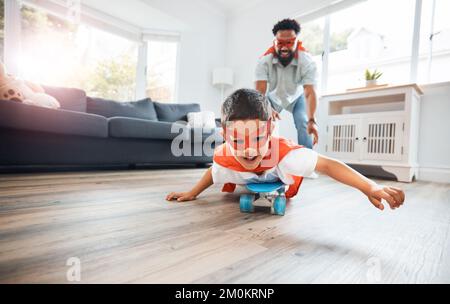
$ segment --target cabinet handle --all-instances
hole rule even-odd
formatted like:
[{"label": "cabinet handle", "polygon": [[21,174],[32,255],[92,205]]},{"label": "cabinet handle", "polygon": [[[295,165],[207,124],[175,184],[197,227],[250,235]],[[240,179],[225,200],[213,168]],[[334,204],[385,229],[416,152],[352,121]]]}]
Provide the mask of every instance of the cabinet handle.
[{"label": "cabinet handle", "polygon": [[365,143],[367,141],[367,137],[364,137],[363,140]]},{"label": "cabinet handle", "polygon": [[359,141],[359,137],[358,137],[354,140]]}]

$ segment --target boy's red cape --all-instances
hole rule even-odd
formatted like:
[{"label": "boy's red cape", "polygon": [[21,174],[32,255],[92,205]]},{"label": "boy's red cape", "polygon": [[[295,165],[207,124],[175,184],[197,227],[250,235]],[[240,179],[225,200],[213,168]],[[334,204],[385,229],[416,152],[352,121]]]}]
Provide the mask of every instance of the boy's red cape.
[{"label": "boy's red cape", "polygon": [[[244,168],[236,159],[231,152],[227,144],[224,144],[218,147],[215,151],[214,158],[214,162],[221,166],[237,172],[243,172],[262,173],[275,167],[284,159],[289,152],[298,149],[305,148],[290,141],[282,138],[278,138],[272,137],[269,148],[269,154],[263,159],[270,163],[270,166],[263,167],[261,164],[255,169],[250,171]],[[292,176],[294,184],[289,186],[289,188],[286,194],[286,198],[291,198],[296,196],[303,181],[303,177],[297,176]],[[236,188],[236,184],[229,183],[224,185],[222,192],[233,193]],[[271,161],[271,155],[274,155],[274,160]]]},{"label": "boy's red cape", "polygon": [[[297,44],[297,51],[295,54],[295,58],[298,59],[300,51],[301,52],[306,52],[307,50],[302,46],[302,42],[299,40]],[[272,46],[266,51],[262,57],[264,57],[271,54],[275,57],[279,56],[277,54],[274,46]]]}]

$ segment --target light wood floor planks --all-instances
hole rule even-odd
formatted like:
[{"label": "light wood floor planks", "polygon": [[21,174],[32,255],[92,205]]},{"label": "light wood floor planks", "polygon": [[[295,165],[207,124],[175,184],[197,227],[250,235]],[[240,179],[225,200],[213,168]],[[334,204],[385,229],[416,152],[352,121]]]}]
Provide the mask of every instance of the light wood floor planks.
[{"label": "light wood floor planks", "polygon": [[239,213],[238,195],[223,195],[217,186],[209,190],[195,202],[181,204],[164,202],[167,192],[188,190],[202,174],[204,170],[151,170],[137,171],[0,175],[0,283],[67,283],[66,274],[69,268],[66,263],[69,258],[76,257],[81,261],[81,283],[348,283],[450,283],[450,185],[420,182],[411,184],[383,183],[403,187],[407,195],[406,205],[398,211],[378,212],[358,191],[339,184],[326,177],[315,180],[306,180],[301,189],[301,195],[290,203],[285,217],[278,217],[262,212],[249,215]]}]

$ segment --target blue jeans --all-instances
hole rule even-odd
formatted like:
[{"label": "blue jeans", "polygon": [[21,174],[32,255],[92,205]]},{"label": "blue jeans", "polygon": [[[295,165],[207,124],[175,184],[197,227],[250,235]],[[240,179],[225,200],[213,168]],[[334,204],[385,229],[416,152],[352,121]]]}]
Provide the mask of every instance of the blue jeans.
[{"label": "blue jeans", "polygon": [[304,95],[302,95],[294,102],[295,104],[293,110],[293,116],[298,135],[298,143],[303,146],[312,149],[313,147],[313,141],[311,136],[307,133],[308,118],[306,112],[306,101]]}]

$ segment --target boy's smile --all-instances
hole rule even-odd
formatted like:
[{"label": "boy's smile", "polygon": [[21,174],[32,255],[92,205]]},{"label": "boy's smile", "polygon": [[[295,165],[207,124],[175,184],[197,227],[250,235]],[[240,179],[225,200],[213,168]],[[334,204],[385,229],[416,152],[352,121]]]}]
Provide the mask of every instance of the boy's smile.
[{"label": "boy's smile", "polygon": [[257,168],[268,153],[270,138],[272,131],[272,124],[271,120],[267,121],[261,121],[254,119],[256,120],[235,121],[229,122],[224,128],[224,135],[226,142],[233,154],[233,155],[244,168],[248,170],[253,170]]}]

